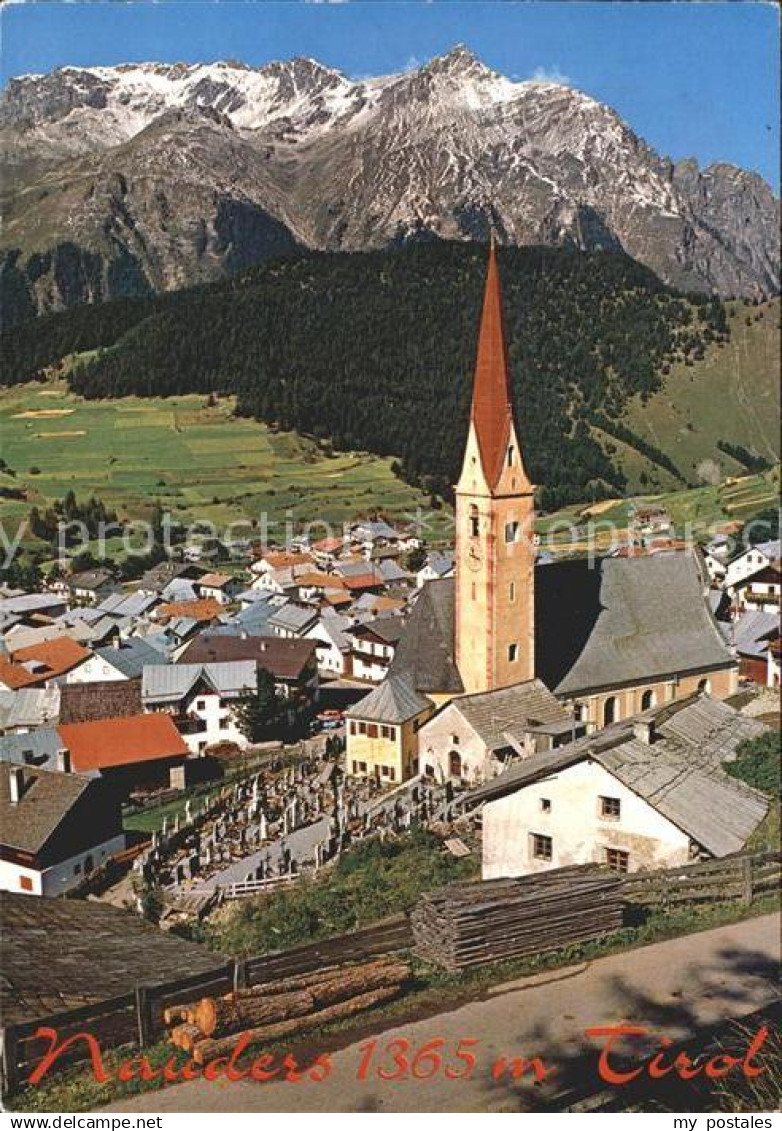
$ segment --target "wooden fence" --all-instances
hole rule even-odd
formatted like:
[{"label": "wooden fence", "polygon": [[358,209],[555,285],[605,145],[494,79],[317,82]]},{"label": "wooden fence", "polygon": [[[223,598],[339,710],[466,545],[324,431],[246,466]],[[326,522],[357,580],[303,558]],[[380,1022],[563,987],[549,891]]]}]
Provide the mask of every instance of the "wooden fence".
[{"label": "wooden fence", "polygon": [[[139,986],[122,995],[76,1008],[39,1017],[32,1021],[5,1026],[2,1031],[2,1093],[12,1093],[23,1083],[48,1049],[50,1042],[33,1036],[40,1026],[56,1029],[60,1042],[75,1034],[87,1032],[94,1036],[103,1050],[127,1047],[143,1048],[156,1042],[167,1030],[163,1023],[163,1012],[166,1007],[191,1001],[199,997],[221,995],[236,987],[253,985],[289,975],[308,973],[347,960],[375,957],[409,949],[412,941],[408,920],[402,915],[347,935],[259,957],[228,960],[221,964],[216,956],[214,970],[155,985]],[[58,1067],[90,1062],[90,1051],[85,1041],[77,1041],[58,1062]]]},{"label": "wooden fence", "polygon": [[[249,986],[285,977],[312,972],[327,966],[410,950],[414,943],[409,917],[400,915],[352,933],[263,956],[215,962],[211,971],[161,984],[136,987],[120,996],[19,1024],[6,1026],[2,1031],[2,1091],[12,1092],[26,1079],[49,1045],[33,1035],[43,1025],[57,1030],[60,1040],[79,1032],[91,1032],[104,1050],[125,1047],[148,1047],[165,1033],[162,1018],[164,1008],[203,996],[221,994],[240,986]],[[625,905],[655,909],[731,901],[749,902],[779,889],[781,852],[758,855],[740,855],[653,873],[636,873],[621,877],[621,892]],[[78,1042],[60,1063],[79,1063],[90,1059],[84,1042]],[[541,950],[552,949],[542,939]]]}]

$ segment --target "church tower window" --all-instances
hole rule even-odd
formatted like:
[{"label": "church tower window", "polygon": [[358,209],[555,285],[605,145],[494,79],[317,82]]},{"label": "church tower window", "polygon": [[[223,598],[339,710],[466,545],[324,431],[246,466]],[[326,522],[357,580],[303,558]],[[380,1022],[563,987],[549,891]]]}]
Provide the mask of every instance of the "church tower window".
[{"label": "church tower window", "polygon": [[479,513],[476,505],[472,505],[470,509],[470,527],[471,537],[475,538],[479,536]]}]

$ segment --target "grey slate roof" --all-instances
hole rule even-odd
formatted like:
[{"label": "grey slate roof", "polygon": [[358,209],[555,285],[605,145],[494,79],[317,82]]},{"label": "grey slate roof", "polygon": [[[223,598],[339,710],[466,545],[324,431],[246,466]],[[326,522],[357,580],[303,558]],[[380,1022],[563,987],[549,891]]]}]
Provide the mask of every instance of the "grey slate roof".
[{"label": "grey slate roof", "polygon": [[167,662],[165,657],[142,637],[132,637],[122,641],[119,647],[110,646],[102,648],[96,650],[96,654],[122,673],[128,680],[140,677],[145,666],[154,665],[163,665]]},{"label": "grey slate roof", "polygon": [[743,655],[764,659],[769,641],[779,631],[780,623],[778,614],[759,610],[750,610],[739,617],[728,626],[733,638],[737,652]]},{"label": "grey slate roof", "polygon": [[346,711],[346,717],[368,721],[398,724],[405,722],[433,706],[432,701],[414,689],[408,680],[403,677],[389,675],[365,697]]},{"label": "grey slate roof", "polygon": [[145,705],[160,703],[179,702],[202,681],[216,693],[226,698],[239,697],[253,691],[257,685],[257,664],[253,659],[222,662],[148,666],[144,668],[142,679],[142,700]]},{"label": "grey slate roof", "polygon": [[42,728],[25,734],[6,735],[0,738],[0,762],[21,765],[29,764],[45,769],[56,770],[56,752],[64,746],[56,730],[52,728]]},{"label": "grey slate roof", "polygon": [[454,579],[440,579],[428,582],[422,588],[410,615],[404,632],[399,640],[389,674],[408,676],[413,686],[421,692],[462,692],[464,688],[454,660]]},{"label": "grey slate roof", "polygon": [[706,587],[696,554],[691,550],[643,557],[604,559],[591,571],[586,560],[556,562],[536,571],[536,645],[538,673],[547,685],[561,695],[572,695],[595,689],[643,681],[670,674],[730,667],[734,660],[707,605]]},{"label": "grey slate roof", "polygon": [[22,688],[15,691],[0,691],[0,729],[9,730],[18,727],[28,727],[33,728],[57,721],[60,710],[61,689],[59,685],[43,688]]},{"label": "grey slate roof", "polygon": [[63,819],[91,783],[91,778],[78,774],[51,772],[34,767],[24,769],[24,786],[21,799],[17,804],[11,804],[9,782],[12,767],[4,763],[0,768],[0,842],[18,850],[35,854],[39,853]]},{"label": "grey slate roof", "polygon": [[[761,793],[726,775],[720,763],[733,757],[737,746],[748,734],[748,721],[727,705],[704,694],[647,711],[636,718],[654,721],[655,739],[650,745],[634,736],[633,720],[623,721],[552,752],[532,755],[469,795],[472,803],[492,800],[558,773],[587,758],[601,765],[715,857],[739,851],[768,811],[769,800]],[[768,728],[756,723],[752,730],[756,734]]]},{"label": "grey slate roof", "polygon": [[499,750],[508,746],[507,733],[520,738],[524,731],[551,726],[558,730],[572,723],[571,715],[540,680],[535,679],[505,689],[458,697],[448,705],[460,712],[490,750]]},{"label": "grey slate roof", "polygon": [[305,608],[291,602],[285,606],[276,609],[268,619],[268,624],[273,628],[302,635],[317,619],[317,612],[312,608]]}]

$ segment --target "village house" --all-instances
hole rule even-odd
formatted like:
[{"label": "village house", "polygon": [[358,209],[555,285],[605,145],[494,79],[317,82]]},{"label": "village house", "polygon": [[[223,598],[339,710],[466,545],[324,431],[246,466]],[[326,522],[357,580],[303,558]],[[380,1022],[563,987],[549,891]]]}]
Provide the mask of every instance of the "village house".
[{"label": "village house", "polygon": [[10,660],[0,658],[0,689],[13,690],[62,682],[81,665],[88,661],[92,655],[91,651],[68,637],[60,637],[14,651]]},{"label": "village house", "polygon": [[170,715],[191,753],[200,755],[209,747],[222,742],[230,742],[244,749],[249,743],[239,727],[235,707],[253,694],[257,685],[257,665],[254,659],[228,662],[144,667],[141,694],[144,711],[165,712]]},{"label": "village house", "polygon": [[768,810],[768,797],[725,774],[721,763],[733,757],[740,742],[767,729],[703,693],[650,711],[556,750],[526,758],[471,794],[470,805],[481,805],[483,836],[483,879],[516,876],[575,864],[600,863],[620,872],[681,866],[699,858],[724,856],[741,850]]},{"label": "village house", "polygon": [[762,686],[767,684],[769,646],[779,634],[780,623],[778,614],[757,609],[751,609],[736,617],[728,626],[728,633],[736,652],[739,662],[739,675],[742,680],[752,682]]},{"label": "village house", "polygon": [[14,691],[0,691],[0,734],[24,734],[57,721],[61,710],[61,685],[55,684],[43,688],[35,687],[22,688]]},{"label": "village house", "polygon": [[196,664],[219,663],[241,660],[252,660],[259,666],[270,672],[281,695],[290,701],[291,709],[305,709],[317,701],[319,688],[316,646],[316,641],[309,639],[293,639],[278,637],[203,633],[188,644],[178,659],[178,663]]},{"label": "village house", "polygon": [[67,674],[66,683],[93,683],[97,681],[126,680],[136,679],[140,677],[145,666],[156,664],[161,665],[167,663],[166,658],[143,637],[133,637],[125,639],[117,638],[114,644],[106,648],[99,648],[82,664]]},{"label": "village house", "polygon": [[424,566],[416,573],[416,587],[421,588],[426,582],[454,576],[454,559],[452,554],[433,551],[428,554]]},{"label": "village house", "polygon": [[779,560],[777,560],[738,580],[730,587],[729,592],[736,610],[741,611],[752,609],[779,615],[782,590],[782,573]]},{"label": "village house", "polygon": [[166,559],[147,571],[137,582],[137,592],[146,597],[158,597],[174,581],[178,579],[188,580],[192,582],[204,574],[204,570],[195,565],[170,559]]},{"label": "village house", "polygon": [[769,641],[767,649],[767,664],[766,685],[771,688],[778,689],[782,686],[782,640],[778,630],[773,639]]},{"label": "village house", "polygon": [[728,591],[732,592],[737,583],[780,560],[782,553],[782,543],[777,539],[749,546],[741,552],[728,563],[725,576],[725,585]]},{"label": "village house", "polygon": [[99,775],[112,782],[123,797],[134,790],[147,790],[169,786],[175,781],[181,786],[183,766],[190,752],[168,714],[143,714],[94,720],[85,722],[62,724],[57,728],[63,755],[63,771],[78,774]]},{"label": "village house", "polygon": [[322,610],[315,623],[306,630],[305,637],[315,641],[317,652],[317,662],[320,673],[340,677],[352,674],[351,657],[352,641],[347,631],[353,626],[352,618],[343,615],[328,607]]},{"label": "village house", "polygon": [[432,701],[419,693],[403,678],[387,678],[368,695],[346,711],[347,729],[346,769],[349,774],[356,777],[374,777],[381,785],[394,785],[418,773],[418,731],[435,709]]},{"label": "village house", "polygon": [[67,579],[68,590],[74,600],[88,604],[96,605],[111,593],[114,587],[114,578],[108,570],[96,569],[73,574]]},{"label": "village house", "polygon": [[553,749],[571,740],[583,731],[583,725],[575,722],[573,716],[540,680],[535,679],[512,687],[458,697],[439,710],[420,728],[418,737],[420,771],[441,781],[450,780],[476,785],[494,777],[514,761]]},{"label": "village house", "polygon": [[204,574],[194,582],[194,588],[199,598],[213,600],[222,605],[228,605],[243,588],[244,584],[241,579],[225,573],[213,572]]},{"label": "village house", "polygon": [[386,677],[395,653],[396,646],[404,630],[404,621],[398,616],[389,616],[354,625],[346,630],[346,634],[351,644],[351,673],[353,678],[377,684]]},{"label": "village house", "polygon": [[80,883],[94,868],[125,847],[120,800],[115,791],[105,782],[71,773],[53,772],[33,767],[2,764],[0,768],[0,890],[49,897],[61,895]]},{"label": "village house", "polygon": [[306,636],[308,632],[318,621],[318,611],[311,606],[304,606],[292,602],[288,603],[274,611],[268,620],[268,626],[273,634],[285,638],[298,638]]}]

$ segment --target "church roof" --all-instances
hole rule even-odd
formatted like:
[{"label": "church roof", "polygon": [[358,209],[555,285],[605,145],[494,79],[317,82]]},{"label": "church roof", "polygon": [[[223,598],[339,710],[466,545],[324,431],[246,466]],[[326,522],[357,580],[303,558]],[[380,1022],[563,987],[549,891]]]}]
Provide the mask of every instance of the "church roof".
[{"label": "church roof", "polygon": [[688,550],[644,557],[604,559],[592,570],[587,560],[562,561],[536,571],[536,669],[541,678],[559,695],[569,695],[679,673],[725,667],[734,661],[704,596],[704,582],[695,552]]},{"label": "church roof", "polygon": [[495,245],[492,237],[481,318],[472,400],[471,420],[475,429],[484,474],[489,485],[495,487],[502,472],[504,456],[509,440],[513,410],[500,284]]},{"label": "church roof", "polygon": [[439,692],[462,693],[464,689],[454,658],[454,578],[431,580],[424,585],[408,619],[390,667],[390,674],[406,674],[416,689],[423,692]]},{"label": "church roof", "polygon": [[346,711],[346,717],[356,719],[401,724],[416,716],[433,705],[430,699],[415,690],[408,679],[403,676],[388,675],[378,686],[365,697]]},{"label": "church roof", "polygon": [[[572,695],[673,674],[724,668],[735,662],[708,607],[698,559],[693,550],[635,558],[606,558],[591,567],[587,559],[553,562],[535,569],[536,673],[543,683],[558,695]],[[426,583],[411,613],[390,669],[393,674],[407,674],[416,688],[424,692],[462,693],[463,687],[454,659],[454,580],[450,578]]]}]

